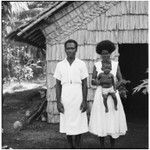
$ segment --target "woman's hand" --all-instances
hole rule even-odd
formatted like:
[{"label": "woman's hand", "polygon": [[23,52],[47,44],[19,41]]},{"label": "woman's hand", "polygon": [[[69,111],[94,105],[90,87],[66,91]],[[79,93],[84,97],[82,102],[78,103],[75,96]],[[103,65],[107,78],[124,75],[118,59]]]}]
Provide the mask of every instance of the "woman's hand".
[{"label": "woman's hand", "polygon": [[86,111],[87,109],[87,102],[86,101],[82,101],[80,108],[80,109],[82,113]]},{"label": "woman's hand", "polygon": [[61,102],[57,102],[57,108],[60,113],[64,113],[64,107],[62,103]]},{"label": "woman's hand", "polygon": [[92,85],[97,85],[97,86],[101,85],[101,80],[96,79],[92,79]]}]

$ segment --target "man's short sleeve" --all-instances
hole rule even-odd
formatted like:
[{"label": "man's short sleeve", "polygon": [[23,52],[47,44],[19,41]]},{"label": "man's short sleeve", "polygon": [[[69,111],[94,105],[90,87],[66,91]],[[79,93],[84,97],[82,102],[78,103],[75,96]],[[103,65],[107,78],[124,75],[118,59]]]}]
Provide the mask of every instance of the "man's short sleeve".
[{"label": "man's short sleeve", "polygon": [[58,63],[55,70],[53,77],[59,80],[61,80],[61,73],[60,68],[60,64]]},{"label": "man's short sleeve", "polygon": [[89,75],[88,76],[88,71],[85,63],[83,63],[81,73],[81,80],[82,80],[88,77]]}]

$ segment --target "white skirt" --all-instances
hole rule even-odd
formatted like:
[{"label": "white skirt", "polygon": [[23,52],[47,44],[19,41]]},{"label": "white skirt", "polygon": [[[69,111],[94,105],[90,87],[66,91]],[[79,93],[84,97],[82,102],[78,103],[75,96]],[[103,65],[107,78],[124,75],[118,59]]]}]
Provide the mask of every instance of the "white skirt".
[{"label": "white skirt", "polygon": [[108,135],[112,136],[113,138],[117,138],[121,135],[125,135],[125,134],[127,130],[127,126],[126,119],[124,111],[120,97],[119,92],[118,94],[118,90],[116,94],[117,100],[117,106],[118,110],[116,111],[114,108],[114,102],[111,96],[108,96],[107,104],[108,106],[108,110],[109,110],[106,114],[105,111],[105,107],[103,101],[102,94],[102,90],[101,86],[98,86],[96,90],[93,105],[91,111],[89,126],[89,132],[90,132],[101,137],[104,137]]},{"label": "white skirt", "polygon": [[81,112],[80,107],[82,100],[82,88],[81,84],[64,84],[62,87],[62,101],[64,108],[64,114],[60,113],[60,132],[62,133],[66,133],[68,135],[76,135],[81,134],[87,132],[88,132],[88,127],[87,116],[86,112],[82,113]]}]

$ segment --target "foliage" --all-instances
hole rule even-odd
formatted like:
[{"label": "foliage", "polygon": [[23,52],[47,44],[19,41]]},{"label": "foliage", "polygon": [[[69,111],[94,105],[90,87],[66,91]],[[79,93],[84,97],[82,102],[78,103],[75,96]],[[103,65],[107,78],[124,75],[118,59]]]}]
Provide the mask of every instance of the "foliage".
[{"label": "foliage", "polygon": [[16,78],[19,83],[23,80],[27,80],[32,78],[34,73],[32,67],[27,63],[32,59],[33,59],[35,64],[40,58],[40,60],[44,60],[46,55],[44,50],[22,43],[18,43],[13,41],[10,41],[5,38],[11,31],[15,29],[23,23],[25,23],[38,14],[48,6],[47,3],[49,2],[15,2],[3,1],[2,4],[2,39],[3,59],[3,80],[7,81],[8,80],[16,80]]},{"label": "foliage", "polygon": [[[143,94],[147,94],[148,92],[148,79],[145,79],[141,81],[143,83],[141,83],[133,89],[133,94],[134,94],[141,91]],[[148,68],[146,72],[147,74],[148,72]]]},{"label": "foliage", "polygon": [[33,72],[31,68],[27,66],[24,65],[24,66],[19,65],[15,67],[14,70],[15,76],[18,82],[21,83],[22,80],[30,80],[33,76]]},{"label": "foliage", "polygon": [[134,94],[141,91],[143,94],[147,94],[148,92],[148,79],[146,79],[142,80],[142,83],[137,86],[132,90],[134,90],[133,93]]},{"label": "foliage", "polygon": [[122,81],[117,83],[117,85],[116,85],[118,90],[121,97],[121,98],[126,99],[127,97],[128,90],[126,88],[126,84],[129,84],[131,82],[128,80],[122,79]]}]

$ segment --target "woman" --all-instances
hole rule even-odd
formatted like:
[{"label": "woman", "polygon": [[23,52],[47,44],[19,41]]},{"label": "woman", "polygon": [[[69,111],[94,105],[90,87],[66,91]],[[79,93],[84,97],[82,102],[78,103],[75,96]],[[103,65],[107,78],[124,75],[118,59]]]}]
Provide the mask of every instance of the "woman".
[{"label": "woman", "polygon": [[95,63],[93,70],[92,79],[92,85],[96,85],[97,87],[95,94],[94,100],[91,112],[89,126],[89,131],[94,134],[98,136],[100,140],[101,148],[105,148],[104,141],[104,137],[109,136],[110,136],[111,149],[112,148],[113,148],[115,144],[115,139],[119,137],[121,135],[125,135],[127,128],[126,119],[124,111],[121,100],[119,94],[118,90],[116,94],[117,100],[117,106],[118,110],[117,111],[114,109],[114,105],[113,100],[111,96],[108,96],[108,100],[107,101],[109,112],[105,114],[105,107],[103,103],[102,91],[102,87],[101,86],[103,82],[102,80],[97,80],[97,78],[98,74],[102,72],[101,67],[102,69],[102,64],[108,62],[106,61],[111,61],[112,68],[111,72],[114,76],[115,77],[115,81],[119,83],[122,81],[122,77],[118,63],[110,59],[111,52],[112,53],[115,49],[115,45],[110,41],[106,40],[97,44],[96,51],[97,53],[101,55],[102,60]]}]

